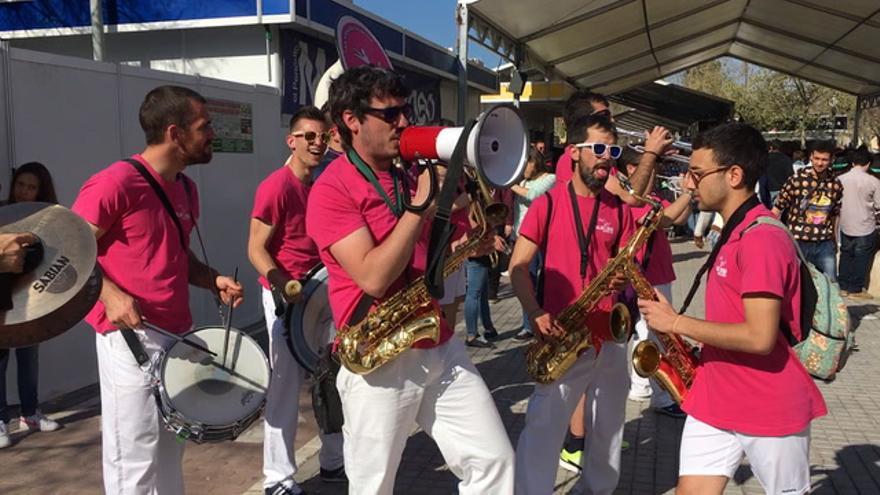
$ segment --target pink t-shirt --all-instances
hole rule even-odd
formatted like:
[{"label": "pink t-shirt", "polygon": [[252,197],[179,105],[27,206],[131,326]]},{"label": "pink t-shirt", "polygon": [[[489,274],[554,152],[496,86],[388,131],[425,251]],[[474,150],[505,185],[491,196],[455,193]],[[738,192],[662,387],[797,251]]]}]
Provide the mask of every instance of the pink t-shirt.
[{"label": "pink t-shirt", "polygon": [[[83,185],[71,210],[106,232],[98,241],[98,261],[105,276],[114,282],[125,292],[135,298],[143,315],[152,323],[171,332],[182,333],[191,329],[192,319],[189,306],[188,255],[189,235],[199,214],[198,197],[195,184],[188,177],[172,182],[166,181],[153,170],[140,155],[134,155],[134,159],[141,162],[163,188],[183,227],[187,249],[181,246],[178,230],[150,185],[131,164],[121,161],[115,163],[91,177]],[[102,334],[117,328],[106,318],[104,306],[99,300],[84,320]],[[189,205],[182,179],[189,182]]]},{"label": "pink t-shirt", "polygon": [[572,179],[573,173],[572,165],[573,165],[570,153],[573,145],[567,145],[564,150],[563,154],[559,158],[557,162],[555,171],[557,187],[566,183]]},{"label": "pink t-shirt", "polygon": [[[547,193],[533,201],[521,225],[520,234],[541,247],[546,237],[544,276],[544,309],[555,316],[576,300],[583,290],[604,267],[613,256],[615,240],[619,238],[618,246],[624,246],[634,231],[634,222],[628,206],[603,188],[598,198],[577,196],[584,232],[587,236],[592,213],[598,202],[600,208],[594,232],[588,248],[589,255],[585,278],[580,277],[580,253],[573,212],[567,184],[563,187],[555,187],[548,192],[552,200],[552,210],[549,233],[546,228],[549,203]],[[606,318],[598,318],[605,323],[592,328],[592,336],[600,341],[610,336]],[[604,313],[611,307],[612,299],[608,296],[600,305],[598,313]]]},{"label": "pink t-shirt", "polygon": [[[695,380],[683,404],[683,410],[699,420],[718,428],[756,436],[785,436],[805,430],[812,419],[825,415],[827,411],[822,395],[780,332],[775,346],[768,356],[719,349],[709,345],[703,346],[701,361]],[[797,338],[800,334],[800,276],[798,256],[788,234],[775,226],[766,225],[756,226],[741,238],[739,234],[758,217],[772,215],[764,206],[759,205],[748,212],[743,222],[735,228],[728,242],[722,247],[708,276],[705,295],[706,319],[713,322],[736,323],[745,321],[743,295],[766,292],[782,299],[782,317]]]},{"label": "pink t-shirt", "polygon": [[[317,247],[312,239],[306,235],[306,208],[310,187],[297,178],[288,166],[282,166],[261,182],[256,191],[251,217],[275,227],[273,234],[267,245],[267,251],[281,271],[290,278],[299,279],[320,262]],[[265,288],[269,288],[268,280],[261,276],[258,281]]]},{"label": "pink t-shirt", "polygon": [[[672,251],[670,243],[664,230],[658,229],[649,241],[637,256],[638,263],[642,266],[648,246],[651,246],[651,254],[649,258],[647,267],[643,267],[645,277],[651,285],[659,285],[671,283],[676,279],[673,267]],[[638,207],[632,207],[631,211],[637,224],[650,210],[650,205],[645,205]],[[652,198],[661,202],[664,208],[669,206],[670,202],[662,199],[655,194],[651,194]]]},{"label": "pink t-shirt", "polygon": [[[362,290],[330,253],[330,247],[362,227],[367,227],[376,245],[381,244],[393,230],[398,220],[375,189],[358,171],[344,153],[328,165],[320,180],[315,183],[310,194],[306,217],[307,234],[313,238],[319,249],[320,257],[328,271],[328,291],[331,309],[337,326],[347,323],[364,294]],[[389,297],[423,274],[426,265],[430,226],[430,222],[424,222],[424,229],[417,243],[408,267],[385,293]],[[429,348],[444,342],[452,336],[452,332],[441,313],[441,332],[438,344],[425,340],[415,343],[415,348]],[[387,196],[394,201],[394,183],[390,172],[376,174]],[[373,308],[382,300],[378,300],[373,303]],[[439,311],[439,305],[434,301],[435,308]]]}]

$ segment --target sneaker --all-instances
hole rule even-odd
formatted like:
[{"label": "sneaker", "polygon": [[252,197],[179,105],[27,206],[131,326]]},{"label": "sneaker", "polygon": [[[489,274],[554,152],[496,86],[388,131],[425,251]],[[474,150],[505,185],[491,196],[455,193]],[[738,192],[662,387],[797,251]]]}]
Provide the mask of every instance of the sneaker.
[{"label": "sneaker", "polygon": [[521,329],[514,337],[514,339],[520,341],[526,341],[531,339],[534,337],[533,333],[529,330],[525,329]]},{"label": "sneaker", "polygon": [[677,403],[674,403],[664,407],[654,407],[653,409],[656,413],[665,415],[674,418],[686,418],[686,413],[681,409]]},{"label": "sneaker", "polygon": [[583,450],[571,452],[563,448],[560,454],[559,465],[564,469],[579,474],[582,470],[581,462]]},{"label": "sneaker", "polygon": [[6,422],[0,420],[0,449],[5,448],[11,446],[11,439],[9,435],[8,428]]},{"label": "sneaker", "polygon": [[465,344],[470,347],[485,348],[490,348],[494,346],[489,342],[482,336],[478,336],[476,337],[472,337],[466,338]]},{"label": "sneaker", "polygon": [[320,467],[320,472],[319,476],[322,481],[328,483],[347,483],[348,479],[345,472],[344,465],[336,469],[328,470]]},{"label": "sneaker", "polygon": [[485,330],[483,334],[483,337],[488,340],[493,340],[498,338],[499,337],[499,333],[494,328],[489,330]]},{"label": "sneaker", "polygon": [[55,431],[61,428],[61,425],[57,422],[45,416],[38,410],[34,415],[20,418],[21,428],[32,431],[41,431],[48,432]]},{"label": "sneaker", "polygon": [[624,440],[622,440],[621,447],[621,451],[625,451],[629,449],[631,445],[630,444],[628,441]]},{"label": "sneaker", "polygon": [[264,491],[264,495],[305,495],[305,493],[298,485],[288,486],[283,484],[279,482],[271,487],[265,488]]}]

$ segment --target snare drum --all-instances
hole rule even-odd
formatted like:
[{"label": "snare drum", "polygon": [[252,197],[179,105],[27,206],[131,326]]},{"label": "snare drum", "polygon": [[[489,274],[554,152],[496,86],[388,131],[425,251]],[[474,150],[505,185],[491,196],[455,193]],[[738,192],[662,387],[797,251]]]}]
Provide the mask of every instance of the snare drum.
[{"label": "snare drum", "polygon": [[285,320],[285,327],[288,345],[294,357],[300,365],[310,373],[314,373],[321,353],[335,340],[336,332],[328,296],[327,280],[328,276],[326,268],[320,263],[310,271],[303,282],[303,288],[298,301],[288,308]]},{"label": "snare drum", "polygon": [[[270,378],[270,368],[265,354],[253,339],[236,328],[230,328],[226,362],[222,362],[226,330],[222,327],[205,327],[188,332],[184,337],[218,354],[214,357],[180,342],[175,343],[161,355],[154,368],[154,391],[159,409],[167,428],[181,437],[199,443],[233,440],[260,416]],[[211,363],[222,363],[227,369],[216,366]]]}]

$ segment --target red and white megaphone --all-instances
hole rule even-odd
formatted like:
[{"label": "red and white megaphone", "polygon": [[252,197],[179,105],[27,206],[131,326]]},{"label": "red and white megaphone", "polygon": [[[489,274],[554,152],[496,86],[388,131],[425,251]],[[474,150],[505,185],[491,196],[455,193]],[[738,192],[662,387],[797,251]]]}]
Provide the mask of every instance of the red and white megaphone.
[{"label": "red and white megaphone", "polygon": [[[507,188],[519,182],[526,168],[529,142],[525,123],[517,108],[509,104],[497,104],[480,115],[468,138],[465,163],[476,169],[491,186],[498,188]],[[405,129],[401,135],[400,144],[401,158],[408,161],[435,159],[448,163],[464,128],[453,127],[413,126]]]}]

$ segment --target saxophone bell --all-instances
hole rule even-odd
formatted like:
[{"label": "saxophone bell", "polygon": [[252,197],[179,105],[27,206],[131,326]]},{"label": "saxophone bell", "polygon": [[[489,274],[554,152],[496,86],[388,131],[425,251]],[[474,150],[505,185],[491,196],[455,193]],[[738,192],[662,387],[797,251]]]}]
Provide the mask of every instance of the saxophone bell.
[{"label": "saxophone bell", "polygon": [[616,303],[612,308],[609,317],[609,323],[611,335],[614,342],[619,343],[623,343],[628,341],[632,332],[632,318],[628,307],[622,303]]},{"label": "saxophone bell", "polygon": [[653,341],[643,340],[637,344],[633,352],[632,359],[632,365],[635,372],[640,376],[644,378],[648,378],[654,375],[660,366],[661,360],[661,354],[657,345]]}]

